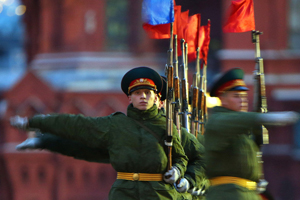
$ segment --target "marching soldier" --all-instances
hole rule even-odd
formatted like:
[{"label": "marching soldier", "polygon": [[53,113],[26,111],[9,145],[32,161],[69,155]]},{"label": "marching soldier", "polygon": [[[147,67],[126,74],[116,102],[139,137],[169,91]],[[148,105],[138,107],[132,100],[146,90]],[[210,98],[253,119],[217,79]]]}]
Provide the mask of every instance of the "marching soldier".
[{"label": "marching soldier", "polygon": [[[186,129],[182,128],[182,132],[181,143],[187,156],[189,160],[186,172],[183,178],[175,185],[176,189],[179,193],[177,198],[178,200],[187,199],[203,199],[204,197],[200,195],[205,191],[202,190],[203,184],[206,180],[205,177],[203,156],[204,154],[204,146],[200,144],[192,134],[188,133]],[[80,142],[75,141],[66,139],[47,133],[43,134],[37,133],[36,137],[27,139],[16,147],[18,150],[31,149],[46,149],[55,152],[60,153],[67,156],[71,156],[78,159],[81,159],[92,162],[106,163],[110,163],[109,154],[107,150],[102,148],[92,148],[85,145]],[[159,98],[157,102],[158,107],[164,116],[164,111],[163,105],[166,98],[166,83],[163,76],[163,88]]]},{"label": "marching soldier", "polygon": [[244,72],[238,67],[228,71],[215,81],[211,88],[210,93],[211,97],[219,97],[221,101],[222,105],[213,108],[212,112],[206,124],[206,131],[204,135],[205,139],[205,150],[206,174],[210,181],[211,185],[206,196],[206,200],[262,200],[256,191],[256,187],[261,175],[262,169],[260,162],[260,157],[258,156],[259,148],[256,144],[253,139],[256,135],[252,130],[255,126],[264,124],[273,125],[284,125],[296,122],[300,116],[294,112],[275,112],[265,113],[247,112],[248,108],[247,92],[248,90],[243,80]]},{"label": "marching soldier", "polygon": [[[177,190],[179,194],[178,200],[189,199],[204,199],[203,192],[204,194],[204,186],[206,182],[205,171],[205,166],[203,157],[204,155],[204,145],[200,144],[196,137],[190,133],[184,128],[182,126],[181,131],[181,143],[188,158],[188,164],[187,169],[184,176],[180,181],[180,182],[175,185]],[[163,82],[163,86],[159,101],[158,102],[158,106],[160,110],[164,116],[164,106],[166,98],[166,87],[167,81],[166,77],[162,76]]]},{"label": "marching soldier", "polygon": [[106,149],[109,155],[109,161],[117,172],[117,179],[113,185],[109,195],[109,199],[176,199],[176,191],[173,185],[177,179],[183,176],[186,169],[187,161],[187,157],[185,156],[176,131],[173,134],[173,145],[172,152],[173,156],[172,168],[167,171],[167,164],[168,160],[164,151],[164,142],[166,127],[166,119],[159,113],[155,103],[157,100],[157,92],[161,92],[162,82],[160,75],[153,70],[147,67],[138,67],[127,72],[122,79],[121,85],[123,92],[127,95],[130,102],[127,111],[127,116],[121,112],[117,112],[105,117],[85,117],[81,115],[60,114],[48,115],[38,115],[31,118],[22,118],[18,116],[11,118],[11,125],[17,128],[25,130],[32,129],[38,129],[42,132],[49,132],[60,137],[82,142],[83,144],[95,149]]}]

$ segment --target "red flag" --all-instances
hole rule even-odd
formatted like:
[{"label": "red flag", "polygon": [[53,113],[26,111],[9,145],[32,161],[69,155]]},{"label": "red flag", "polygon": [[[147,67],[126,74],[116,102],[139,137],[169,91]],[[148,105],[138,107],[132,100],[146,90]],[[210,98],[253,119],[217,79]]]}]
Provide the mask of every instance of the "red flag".
[{"label": "red flag", "polygon": [[[169,24],[151,25],[147,23],[143,23],[143,28],[146,32],[150,38],[155,39],[166,39],[170,38],[170,24]],[[181,6],[174,6],[174,12],[175,18],[173,28],[173,34],[177,34],[177,28],[180,27],[176,25],[176,24],[180,17],[181,13]]]},{"label": "red flag", "polygon": [[178,20],[176,19],[177,21],[176,26],[178,27],[177,30],[177,41],[178,45],[177,52],[178,50],[178,55],[179,57],[182,53],[181,48],[181,39],[185,39],[184,31],[185,27],[188,23],[189,19],[189,10],[188,10],[184,12],[183,12],[178,16]]},{"label": "red flag", "polygon": [[208,22],[206,26],[201,26],[199,32],[199,45],[198,45],[200,48],[200,58],[202,58],[206,66],[207,64],[207,59],[209,47],[210,39],[210,28],[211,24],[209,19]]},{"label": "red flag", "polygon": [[178,19],[176,25],[178,27],[177,30],[177,35],[178,39],[184,39],[185,37],[185,28],[186,26],[189,22],[189,10],[188,10],[184,12],[181,12],[179,16],[178,15]]},{"label": "red flag", "polygon": [[230,10],[229,12],[229,16],[224,26],[223,27],[223,32],[244,32],[248,31],[255,30],[254,10],[253,1],[254,0],[236,0],[231,2]]},{"label": "red flag", "polygon": [[184,30],[185,40],[188,44],[188,61],[191,62],[195,60],[196,58],[196,51],[198,43],[198,31],[201,23],[200,14],[196,14],[190,17],[189,16],[188,22],[185,27]]}]

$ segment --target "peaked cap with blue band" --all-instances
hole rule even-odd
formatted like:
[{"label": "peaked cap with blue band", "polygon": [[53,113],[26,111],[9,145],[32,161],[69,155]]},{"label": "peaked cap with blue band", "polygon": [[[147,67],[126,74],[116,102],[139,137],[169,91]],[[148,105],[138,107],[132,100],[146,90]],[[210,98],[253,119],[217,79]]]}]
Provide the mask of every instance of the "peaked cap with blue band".
[{"label": "peaked cap with blue band", "polygon": [[161,92],[162,86],[162,80],[160,75],[154,70],[148,67],[142,66],[141,67],[137,67],[130,70],[123,76],[121,83],[121,87],[123,92],[128,96],[132,92],[139,89],[148,89],[153,90],[157,93]]},{"label": "peaked cap with blue band", "polygon": [[211,97],[216,97],[218,96],[225,91],[245,91],[249,90],[243,80],[244,75],[244,71],[242,69],[238,68],[233,68],[225,73],[215,81],[211,87],[210,94]]}]

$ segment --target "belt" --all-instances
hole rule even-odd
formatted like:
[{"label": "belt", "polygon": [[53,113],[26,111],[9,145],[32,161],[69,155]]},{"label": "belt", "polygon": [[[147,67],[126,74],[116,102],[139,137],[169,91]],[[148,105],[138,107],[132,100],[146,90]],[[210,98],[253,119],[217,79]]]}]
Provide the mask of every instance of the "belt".
[{"label": "belt", "polygon": [[142,173],[133,173],[121,172],[117,172],[117,179],[129,180],[132,181],[161,181],[163,180],[163,176],[162,174],[158,174]]},{"label": "belt", "polygon": [[250,190],[256,190],[257,184],[256,182],[250,180],[237,177],[227,176],[221,176],[219,177],[218,177],[210,179],[211,186],[213,186],[225,184],[235,184],[249,189]]}]

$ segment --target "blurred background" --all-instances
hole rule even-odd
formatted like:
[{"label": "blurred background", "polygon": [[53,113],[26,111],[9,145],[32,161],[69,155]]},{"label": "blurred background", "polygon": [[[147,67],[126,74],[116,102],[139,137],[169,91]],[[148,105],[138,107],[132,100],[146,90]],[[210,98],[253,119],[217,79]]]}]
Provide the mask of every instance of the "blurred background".
[{"label": "blurred background", "polygon": [[[19,152],[14,149],[16,145],[27,138],[28,134],[9,127],[8,118],[15,115],[30,116],[39,113],[81,113],[88,116],[104,116],[116,111],[126,112],[128,101],[126,96],[121,92],[120,81],[125,72],[134,67],[149,66],[163,75],[169,46],[169,40],[156,40],[148,38],[142,27],[141,12],[142,0],[0,0],[0,200],[95,200],[108,199],[108,192],[116,177],[116,173],[110,165],[81,161],[45,151],[27,151]],[[300,112],[300,0],[254,0],[254,6],[256,29],[263,32],[260,38],[261,53],[264,60],[268,111],[294,110]],[[253,92],[253,73],[255,65],[255,47],[251,40],[251,33],[222,33],[222,23],[230,2],[229,0],[176,0],[177,5],[182,5],[182,11],[189,10],[190,15],[200,13],[202,24],[206,25],[208,19],[211,19],[211,38],[208,57],[208,86],[215,74],[239,66],[245,71],[245,80],[250,89],[249,95],[251,111]],[[269,127],[270,144],[263,147],[263,153],[265,177],[269,182],[269,188],[276,200],[300,200],[300,123],[291,126],[276,128]],[[189,78],[193,75],[195,63],[189,64]]]}]

